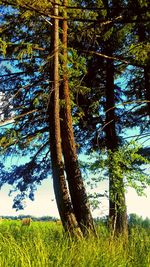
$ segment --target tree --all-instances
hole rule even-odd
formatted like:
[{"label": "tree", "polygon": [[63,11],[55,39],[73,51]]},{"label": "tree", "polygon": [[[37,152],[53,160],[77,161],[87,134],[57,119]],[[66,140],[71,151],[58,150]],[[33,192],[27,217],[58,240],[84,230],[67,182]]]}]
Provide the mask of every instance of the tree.
[{"label": "tree", "polygon": [[[126,90],[126,95],[129,102],[130,100],[130,112],[128,109],[128,120],[126,120],[126,127],[131,127],[129,128],[135,127],[139,128],[139,134],[134,138],[139,139],[144,141],[149,138],[149,79],[150,81],[149,74],[149,57],[148,53],[149,49],[149,22],[142,22],[142,17],[147,18],[148,14],[147,10],[148,6],[148,1],[128,1],[127,6],[128,9],[133,16],[140,18],[138,22],[130,26],[129,32],[129,36],[126,41],[125,51],[128,57],[134,58],[135,66],[130,66],[130,71],[128,67],[126,74],[127,83]],[[146,147],[141,148],[141,153],[147,155],[149,148],[148,143]]]},{"label": "tree", "polygon": [[[50,96],[48,112],[49,112],[49,119],[50,141],[50,146],[52,166],[53,177],[53,181],[54,189],[57,205],[62,222],[65,230],[75,234],[75,230],[77,235],[82,236],[82,234],[79,227],[74,214],[71,202],[69,198],[69,194],[64,174],[64,170],[62,158],[61,139],[60,127],[59,106],[59,65],[58,67],[59,61],[59,21],[56,17],[53,21],[53,39],[54,44],[53,49],[54,53],[53,60],[53,65],[50,72],[53,72],[54,80],[53,85],[51,90],[52,92]],[[56,2],[54,4],[54,16],[58,16],[58,6]]]},{"label": "tree", "polygon": [[[122,93],[123,89],[115,86],[114,81],[114,77],[119,77],[121,72],[126,71],[126,63],[120,66],[116,62],[117,57],[121,61],[120,53],[124,51],[124,43],[126,40],[127,33],[129,30],[128,26],[124,25],[119,21],[118,23],[106,26],[105,32],[97,32],[97,27],[94,32],[95,35],[91,37],[92,34],[86,32],[86,36],[90,36],[92,41],[95,40],[94,47],[92,42],[86,42],[85,44],[84,34],[75,34],[83,37],[82,42],[80,36],[80,44],[76,41],[79,53],[88,45],[87,53],[89,56],[86,61],[87,69],[87,75],[85,75],[84,82],[90,89],[86,95],[82,94],[78,94],[77,103],[82,110],[82,116],[79,120],[78,128],[79,126],[81,131],[77,128],[79,139],[81,132],[81,146],[83,142],[83,136],[88,148],[92,149],[101,148],[104,143],[110,152],[109,157],[110,166],[109,170],[110,178],[110,215],[112,223],[112,228],[117,232],[127,232],[127,218],[125,200],[124,177],[118,176],[115,170],[117,166],[114,166],[113,158],[113,154],[119,149],[119,145],[123,144],[118,135],[122,132],[118,128],[124,127],[124,122],[129,111],[119,113],[116,109],[117,100],[120,104],[121,98],[125,100],[125,94]],[[111,1],[110,6],[106,5],[105,9],[109,12],[107,19],[113,19],[120,15],[124,16],[128,12],[124,2],[120,1]],[[100,100],[106,98],[106,104],[105,108],[106,114],[106,120],[104,123],[102,112],[100,114],[100,106],[104,101]],[[106,134],[105,138],[101,138],[98,129],[103,130]],[[98,55],[106,59],[101,62],[98,62]],[[135,126],[134,122],[129,121],[129,127]],[[90,59],[92,54],[95,58]],[[100,91],[97,94],[97,87]],[[81,130],[84,130],[84,136]],[[90,55],[90,47],[92,51]],[[131,62],[134,64],[133,58]],[[112,184],[112,176],[114,181]],[[98,80],[99,82],[99,89],[98,87]],[[94,106],[94,101],[96,102]],[[105,142],[101,143],[105,140]]]},{"label": "tree", "polygon": [[[9,179],[3,179],[15,185],[22,193],[16,199],[16,206],[26,196],[25,192],[29,189],[29,194],[32,198],[35,184],[45,178],[50,165],[47,157],[49,152],[49,130],[51,134],[51,139],[55,145],[51,147],[53,167],[56,162],[61,171],[64,190],[67,194],[62,162],[64,161],[72,203],[74,213],[79,224],[84,232],[87,228],[94,229],[92,220],[77,158],[71,114],[71,101],[75,133],[75,138],[80,141],[80,150],[90,153],[94,150],[99,151],[104,147],[108,149],[109,177],[117,180],[110,187],[112,197],[110,201],[119,217],[125,219],[125,209],[123,177],[124,173],[119,176],[116,170],[116,161],[120,172],[122,164],[116,160],[116,154],[124,142],[121,136],[125,132],[120,128],[130,128],[137,124],[141,126],[142,120],[138,120],[136,112],[129,113],[129,109],[118,108],[117,105],[127,101],[137,100],[134,90],[131,96],[122,88],[115,84],[115,79],[125,75],[126,71],[130,69],[130,76],[136,78],[132,73],[134,67],[138,78],[137,67],[143,67],[143,63],[136,60],[136,52],[130,53],[130,46],[136,39],[134,28],[139,23],[136,12],[129,12],[128,2],[122,1],[109,1],[109,5],[102,1],[89,1],[87,7],[83,1],[79,1],[75,4],[81,3],[76,8],[72,6],[63,7],[68,3],[59,4],[61,12],[59,16],[53,14],[53,7],[50,2],[44,3],[37,2],[30,5],[28,1],[19,1],[16,7],[10,0],[11,8],[10,14],[3,12],[2,35],[1,48],[8,58],[2,58],[4,62],[9,59],[13,67],[10,71],[7,65],[2,71],[1,84],[8,98],[8,88],[13,97],[13,108],[15,108],[15,130],[13,125],[1,133],[1,145],[6,156],[13,152],[21,154],[20,149],[27,155],[30,150],[30,161],[19,168],[14,167],[12,171],[13,178],[8,174]],[[63,26],[63,43],[62,47],[63,55],[59,54],[62,61],[60,69],[61,75],[60,83],[61,109],[61,120],[59,115],[58,95],[54,94],[51,84],[55,84],[58,92],[58,84],[53,82],[53,72],[49,65],[54,55],[49,51],[52,43],[51,32],[52,18],[60,21]],[[67,54],[67,21],[69,26],[68,43],[70,47]],[[122,227],[123,220],[119,219],[117,224],[118,230]],[[80,199],[81,206],[77,207],[76,198]],[[57,132],[57,142],[53,130]],[[61,141],[60,138],[60,121],[61,123]],[[67,56],[70,60],[67,67]],[[57,106],[54,100],[57,95]],[[51,114],[55,120],[51,122]],[[77,17],[73,10],[77,10]],[[58,177],[60,173],[56,167]],[[17,71],[14,73],[14,65]],[[136,66],[131,67],[130,63]],[[57,111],[55,116],[54,108]],[[13,10],[13,6],[18,9]],[[35,175],[35,170],[39,172]]]},{"label": "tree", "polygon": [[[139,41],[137,49],[133,44],[133,49],[136,54],[136,57],[139,62],[142,61],[143,61],[144,65],[143,70],[143,83],[144,81],[143,88],[140,89],[143,89],[144,97],[146,101],[147,107],[147,114],[150,115],[150,75],[149,77],[150,69],[148,59],[148,50],[149,46],[148,39],[148,31],[149,27],[147,23],[147,25],[142,22],[140,24],[140,22],[136,25],[136,29],[135,29],[137,32]],[[143,6],[147,6],[148,3],[147,2],[143,3],[138,2],[140,1],[135,1],[134,5],[136,6],[137,13],[138,15],[136,16],[140,18],[141,10]],[[143,57],[141,60],[140,56],[142,56],[142,52],[143,53]],[[144,54],[143,52],[144,49]],[[142,96],[142,91],[141,94]]]},{"label": "tree", "polygon": [[[117,41],[116,38],[117,33],[121,27],[120,25],[113,25],[105,25],[105,29],[96,29],[93,35],[94,42],[88,43],[88,50],[92,49],[93,53],[93,59],[89,52],[89,59],[87,56],[87,64],[88,72],[84,79],[84,83],[91,89],[87,95],[78,95],[78,103],[80,107],[83,107],[83,114],[84,114],[79,123],[83,130],[88,132],[87,136],[89,137],[89,142],[91,149],[101,149],[104,145],[107,147],[108,153],[111,152],[109,156],[110,168],[109,167],[110,185],[110,220],[112,223],[112,229],[116,232],[127,232],[127,221],[125,199],[123,181],[123,177],[114,177],[113,170],[113,153],[119,148],[119,142],[117,134],[116,125],[118,121],[116,122],[115,106],[117,97],[115,91],[114,77],[117,71],[114,66],[114,54],[119,46],[121,41]],[[112,3],[115,5],[104,5],[105,9],[105,13],[98,16],[105,16],[106,20],[111,19],[120,14],[116,14],[116,10],[123,10],[115,6],[116,3]],[[100,59],[96,52],[100,50],[102,55],[106,55],[106,59]],[[100,138],[99,131],[101,127],[105,134],[102,138]],[[102,105],[105,106],[105,115],[100,109]],[[79,46],[82,52],[82,43]],[[83,47],[84,45],[84,37],[83,39]],[[83,134],[82,136],[82,144],[83,142]],[[106,11],[108,12],[106,17]]]},{"label": "tree", "polygon": [[68,1],[64,0],[63,4],[64,6],[64,18],[62,28],[63,34],[62,38],[63,50],[63,82],[61,90],[62,92],[62,98],[63,104],[61,108],[61,130],[62,144],[65,164],[65,168],[69,187],[73,206],[77,220],[83,232],[85,233],[89,231],[95,232],[94,225],[89,205],[87,196],[83,182],[79,165],[77,157],[76,149],[76,145],[74,140],[74,136],[72,124],[71,105],[70,103],[69,88],[67,73],[67,22],[66,18],[67,14],[66,10],[67,2]]},{"label": "tree", "polygon": [[[60,214],[64,224],[71,224],[71,220],[67,220],[66,214],[69,216],[67,213],[72,212],[73,214],[73,209],[71,212],[71,202],[69,202],[69,197],[67,194],[67,187],[65,183],[65,180],[63,172],[62,158],[61,153],[62,155],[61,147],[60,130],[59,126],[60,122],[59,115],[59,98],[58,91],[59,87],[58,76],[58,64],[56,67],[56,62],[58,63],[58,52],[56,53],[58,49],[58,42],[57,38],[54,38],[55,42],[57,41],[57,45],[55,45],[54,50],[55,54],[54,61],[54,70],[55,68],[54,77],[55,77],[54,82],[54,87],[51,94],[52,97],[49,102],[50,103],[49,110],[49,122],[51,119],[49,131],[50,130],[51,155],[52,165],[54,180],[54,186],[56,197],[57,202],[59,209]],[[72,189],[72,195],[76,194],[75,189],[79,184],[82,185],[82,192],[77,190],[79,198],[81,193],[84,194],[81,198],[84,202],[82,200],[82,213],[84,209],[84,213],[82,215],[80,211],[80,224],[85,233],[88,232],[88,228],[94,231],[93,221],[88,204],[87,198],[81,175],[80,173],[80,181],[74,182],[74,192]],[[39,94],[37,93],[35,99],[32,92],[30,96],[32,100],[30,98],[29,105],[29,111],[32,103],[39,107]],[[74,220],[72,215],[72,223],[74,223],[77,228],[77,224],[74,216]],[[40,82],[39,84],[40,79],[39,78],[37,84],[41,86]],[[36,131],[35,137],[40,132]],[[44,122],[48,122],[47,116]],[[38,154],[43,150],[40,148]],[[54,16],[56,21],[58,16]],[[43,92],[39,92],[43,97]],[[55,34],[59,31],[55,30]],[[91,220],[88,223],[87,219]],[[51,103],[53,99],[54,104]],[[79,167],[78,168],[78,172],[80,172]],[[86,214],[87,218],[83,215]],[[86,223],[86,231],[85,226],[83,227]],[[46,126],[46,131],[48,130]],[[34,158],[35,161],[36,154]],[[56,27],[55,21],[54,24]],[[53,117],[54,119],[54,124],[53,121]],[[30,134],[27,135],[30,137]],[[80,207],[81,200],[79,205]],[[77,213],[76,217],[77,216],[79,217]],[[70,117],[71,119],[71,112]],[[77,161],[77,154],[76,159]],[[43,83],[43,78],[42,81]]]},{"label": "tree", "polygon": [[[114,64],[113,60],[107,59],[106,60],[106,109],[105,114],[106,112],[106,123],[105,127],[106,139],[106,145],[110,164],[109,169],[109,219],[111,228],[114,233],[120,233],[127,234],[127,215],[125,199],[124,179],[123,175],[121,178],[120,174],[117,178],[117,173],[114,172],[115,165],[113,160],[113,156],[114,152],[118,150],[119,145],[117,133],[116,128],[116,121],[115,106],[116,102],[115,97],[115,88],[114,79],[115,73]],[[114,33],[114,37],[112,34],[105,43],[104,47],[105,54],[111,57],[113,57],[115,43],[114,39],[115,35],[115,29],[113,29]],[[112,1],[113,10],[111,15],[115,16],[117,11],[121,8],[120,2]],[[109,10],[109,7],[106,9]]]}]

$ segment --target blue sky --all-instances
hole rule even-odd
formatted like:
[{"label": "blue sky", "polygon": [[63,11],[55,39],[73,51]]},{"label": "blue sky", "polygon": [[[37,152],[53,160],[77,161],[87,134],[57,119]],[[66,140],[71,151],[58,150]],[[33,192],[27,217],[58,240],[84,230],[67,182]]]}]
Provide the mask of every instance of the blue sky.
[{"label": "blue sky", "polygon": [[[13,187],[6,185],[0,190],[0,198],[1,202],[0,207],[0,216],[5,215],[12,215],[16,216],[21,214],[37,216],[42,216],[46,215],[50,216],[59,217],[55,200],[55,196],[54,196],[52,179],[53,178],[49,177],[42,182],[41,186],[39,186],[37,192],[35,192],[35,201],[26,200],[26,208],[17,212],[12,208],[13,202],[13,196],[8,196],[9,191]],[[135,190],[131,188],[127,188],[126,199],[127,206],[127,210],[128,214],[135,213],[144,218],[146,217],[150,217],[150,186],[145,192],[147,196],[139,197],[135,191]],[[93,217],[100,217],[108,214],[108,199],[104,198],[101,198],[101,203],[98,208],[98,209],[93,211]],[[87,188],[88,193],[95,192],[103,194],[108,188],[108,180],[99,182],[97,188],[92,189]],[[22,158],[18,157],[12,155],[7,161],[7,168],[11,167],[12,164],[19,165],[27,160],[27,157]],[[80,155],[80,160],[86,160],[88,156]],[[149,146],[149,140],[144,144]]]},{"label": "blue sky", "polygon": [[[36,216],[42,216],[47,215],[52,216],[59,217],[56,204],[55,201],[52,184],[52,180],[50,177],[45,181],[44,181],[35,194],[35,200],[33,203],[31,200],[27,200],[26,203],[26,207],[23,212],[23,210],[17,212],[13,209],[12,208],[13,201],[13,197],[8,197],[9,186],[4,186],[0,192],[0,198],[1,202],[0,207],[0,216],[3,215],[11,215],[28,214]],[[150,188],[149,188],[145,191],[147,195],[147,197],[138,197],[134,189],[128,188],[128,191],[126,195],[126,198],[128,213],[135,213],[141,216],[143,216],[143,218],[148,217],[150,218]],[[93,214],[96,218],[98,216],[100,217],[105,215],[108,214],[108,201],[107,199],[103,199],[98,209],[93,212]],[[101,182],[98,187],[96,191],[100,192],[105,190],[108,187],[107,182]]]}]

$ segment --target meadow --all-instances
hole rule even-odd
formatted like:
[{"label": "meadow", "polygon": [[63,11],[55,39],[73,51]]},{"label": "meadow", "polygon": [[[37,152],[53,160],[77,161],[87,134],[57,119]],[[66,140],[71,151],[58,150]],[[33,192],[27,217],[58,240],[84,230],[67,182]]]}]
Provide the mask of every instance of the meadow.
[{"label": "meadow", "polygon": [[54,222],[32,222],[30,226],[21,226],[21,221],[8,221],[3,220],[0,225],[0,267],[49,267],[53,266],[58,267],[119,267],[128,266],[139,267],[137,266],[146,267],[150,267],[150,229],[145,230],[144,228],[136,227],[131,229],[128,242],[125,242],[123,237],[112,239],[106,227],[100,224],[97,226],[98,238],[90,237],[83,240],[74,240],[65,236],[62,230],[62,226],[58,225]]}]

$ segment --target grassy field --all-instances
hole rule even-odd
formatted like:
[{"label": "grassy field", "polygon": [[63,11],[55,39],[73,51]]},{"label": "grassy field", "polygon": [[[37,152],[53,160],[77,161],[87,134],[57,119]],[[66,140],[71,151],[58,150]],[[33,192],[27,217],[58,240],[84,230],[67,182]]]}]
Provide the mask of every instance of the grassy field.
[{"label": "grassy field", "polygon": [[107,230],[104,226],[98,226],[98,239],[91,237],[87,239],[79,241],[72,240],[64,236],[62,230],[62,226],[51,222],[34,222],[29,226],[21,226],[20,221],[3,221],[0,225],[0,267],[52,267],[50,266],[58,267],[78,267],[82,266],[87,267],[115,267],[128,266],[139,267],[137,266],[146,267],[150,267],[150,230],[138,229],[132,228],[128,243],[124,242],[122,237],[112,240]]}]

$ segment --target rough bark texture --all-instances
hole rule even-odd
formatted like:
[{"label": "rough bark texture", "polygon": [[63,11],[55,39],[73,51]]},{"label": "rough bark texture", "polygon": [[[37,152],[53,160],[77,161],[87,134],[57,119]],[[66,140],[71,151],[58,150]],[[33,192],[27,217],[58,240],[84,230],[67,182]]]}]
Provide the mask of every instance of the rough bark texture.
[{"label": "rough bark texture", "polygon": [[[110,195],[109,204],[109,219],[111,228],[114,234],[115,233],[123,233],[121,234],[127,233],[127,216],[125,199],[124,186],[123,177],[118,177],[115,175],[114,177],[113,170],[113,154],[111,153],[109,160],[110,164],[109,169],[109,191]],[[106,63],[106,125],[105,129],[106,135],[106,140],[107,150],[113,152],[115,152],[118,148],[118,140],[116,132],[115,113],[115,104],[114,81],[114,70],[113,61],[108,59]],[[108,51],[107,49],[107,53],[108,55]]]},{"label": "rough bark texture", "polygon": [[[90,208],[85,188],[83,182],[77,156],[72,123],[71,107],[70,102],[69,89],[68,85],[67,64],[67,20],[63,20],[63,35],[62,39],[63,45],[63,54],[64,58],[63,69],[63,82],[61,88],[61,94],[63,101],[64,99],[64,104],[61,108],[61,132],[63,152],[64,156],[65,166],[70,193],[74,211],[78,222],[82,231],[85,235],[90,232],[95,233],[95,229],[93,219],[90,210]],[[63,4],[66,5],[68,1],[64,0]],[[65,7],[64,9],[64,16],[66,16]]]},{"label": "rough bark texture", "polygon": [[[64,174],[64,169],[62,159],[62,151],[61,144],[60,127],[59,104],[59,80],[58,57],[59,35],[59,21],[56,19],[54,19],[53,26],[53,43],[54,41],[53,49],[54,53],[53,60],[53,68],[51,68],[51,76],[53,73],[53,85],[51,94],[50,99],[48,111],[49,113],[49,120],[50,140],[51,160],[52,164],[53,182],[54,189],[56,201],[61,220],[65,231],[67,231],[72,235],[76,235],[82,237],[82,233],[79,227],[73,211],[72,205],[70,200],[66,182]],[[54,7],[54,15],[58,16],[58,8],[56,4]]]}]

